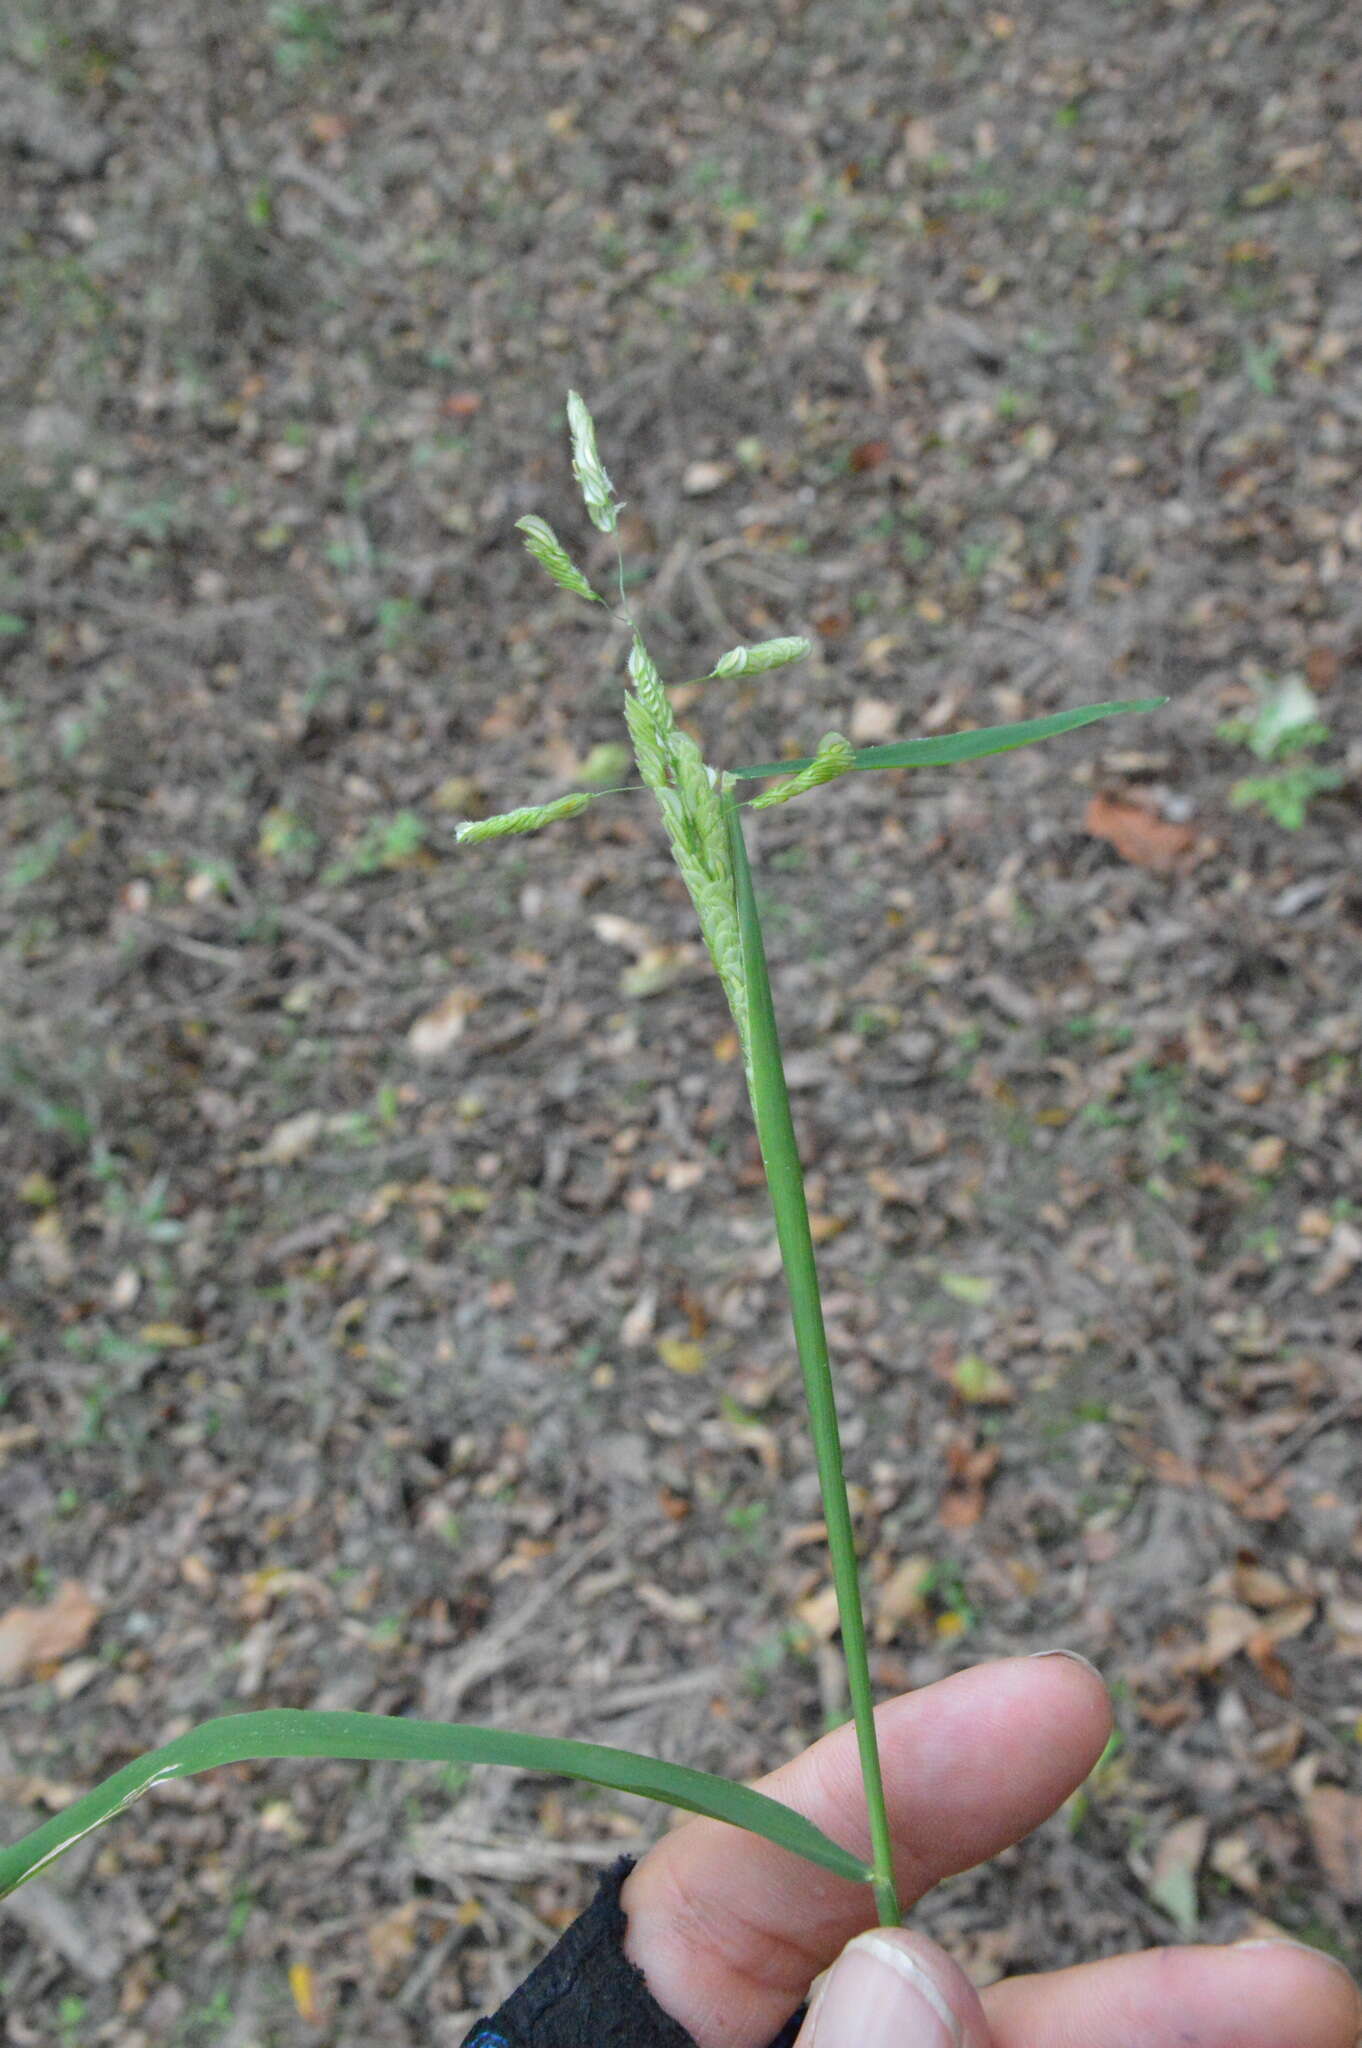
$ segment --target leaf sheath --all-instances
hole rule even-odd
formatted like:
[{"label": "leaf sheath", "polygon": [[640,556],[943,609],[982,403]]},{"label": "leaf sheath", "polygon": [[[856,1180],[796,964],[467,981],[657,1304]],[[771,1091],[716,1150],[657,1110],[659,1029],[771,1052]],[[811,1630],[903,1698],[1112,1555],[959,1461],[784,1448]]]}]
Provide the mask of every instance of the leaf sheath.
[{"label": "leaf sheath", "polygon": [[734,874],[748,1012],[752,1103],[785,1274],[810,1420],[870,1824],[875,1896],[882,1925],[898,1925],[901,1917],[874,1722],[874,1707],[853,1530],[843,1468],[838,1420],[802,1172],[789,1103],[761,930],[737,804],[727,791],[724,807]]}]

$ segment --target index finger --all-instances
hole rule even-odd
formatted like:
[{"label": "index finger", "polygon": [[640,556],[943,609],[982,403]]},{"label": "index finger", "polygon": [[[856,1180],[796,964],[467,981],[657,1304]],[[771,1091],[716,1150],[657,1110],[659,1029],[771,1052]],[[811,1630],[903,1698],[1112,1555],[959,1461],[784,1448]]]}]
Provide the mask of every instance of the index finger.
[{"label": "index finger", "polygon": [[[907,1906],[943,1878],[971,1867],[1017,1841],[1049,1815],[1087,1775],[1111,1732],[1110,1705],[1098,1675],[1076,1659],[1043,1656],[984,1664],[880,1705],[876,1720],[900,1893]],[[621,1898],[628,1918],[627,1953],[644,1972],[655,1999],[688,2029],[701,2048],[760,2048],[800,2002],[811,1980],[874,1915],[871,1892],[797,1860],[770,1843],[708,1820],[693,1820],[661,1839],[629,1877]],[[854,1729],[846,1724],[758,1783],[761,1790],[797,1809],[854,1852],[868,1857],[869,1835]]]}]

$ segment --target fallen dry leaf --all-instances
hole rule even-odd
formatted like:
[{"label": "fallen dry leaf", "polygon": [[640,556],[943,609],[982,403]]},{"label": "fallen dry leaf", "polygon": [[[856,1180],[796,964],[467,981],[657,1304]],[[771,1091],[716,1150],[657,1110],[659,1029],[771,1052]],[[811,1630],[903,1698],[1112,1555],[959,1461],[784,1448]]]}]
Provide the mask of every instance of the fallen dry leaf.
[{"label": "fallen dry leaf", "polygon": [[1284,1605],[1298,1598],[1298,1593],[1281,1574],[1242,1558],[1234,1566],[1233,1577],[1234,1589],[1240,1599],[1261,1610]]},{"label": "fallen dry leaf", "polygon": [[1016,1390],[1002,1372],[977,1354],[969,1353],[958,1359],[950,1373],[950,1383],[961,1398],[976,1405],[1005,1405],[1016,1400]]},{"label": "fallen dry leaf", "polygon": [[687,1339],[663,1338],[658,1340],[656,1349],[662,1361],[671,1371],[684,1375],[692,1375],[702,1371],[705,1361],[704,1347],[700,1344]]},{"label": "fallen dry leaf", "polygon": [[830,1583],[815,1593],[796,1603],[795,1612],[797,1618],[817,1641],[828,1643],[837,1632],[840,1625],[838,1603],[835,1587]]},{"label": "fallen dry leaf", "polygon": [[891,1641],[905,1621],[921,1618],[925,1614],[927,1588],[933,1569],[933,1559],[924,1555],[915,1555],[900,1561],[878,1592],[874,1633],[876,1642],[883,1645]]},{"label": "fallen dry leaf", "polygon": [[7,1684],[40,1671],[44,1666],[56,1664],[83,1646],[98,1617],[99,1608],[79,1582],[65,1580],[51,1601],[42,1608],[13,1607],[0,1620],[0,1684]]},{"label": "fallen dry leaf", "polygon": [[1196,1874],[1206,1847],[1208,1823],[1204,1816],[1196,1815],[1175,1823],[1161,1838],[1146,1885],[1147,1893],[1176,1923],[1185,1937],[1196,1932],[1198,1914]]},{"label": "fallen dry leaf", "polygon": [[848,728],[849,735],[854,745],[867,745],[887,742],[894,736],[901,714],[901,707],[894,702],[864,695],[854,702]]},{"label": "fallen dry leaf", "polygon": [[733,477],[736,467],[730,462],[700,459],[690,463],[684,472],[682,480],[682,491],[690,496],[708,495],[719,489]]},{"label": "fallen dry leaf", "polygon": [[1212,1868],[1240,1890],[1254,1897],[1261,1891],[1261,1879],[1254,1861],[1249,1839],[1243,1834],[1231,1834],[1220,1837],[1211,1848],[1209,1861]]},{"label": "fallen dry leaf", "polygon": [[941,1525],[947,1529],[960,1530],[973,1527],[983,1515],[984,1495],[981,1487],[971,1486],[963,1489],[949,1490],[943,1495],[938,1512]]},{"label": "fallen dry leaf", "polygon": [[152,1322],[141,1326],[138,1332],[139,1341],[155,1349],[164,1351],[195,1348],[202,1340],[201,1336],[184,1325],[173,1322]]},{"label": "fallen dry leaf", "polygon": [[315,1978],[311,1967],[304,1961],[295,1961],[289,1965],[288,1974],[289,1987],[297,2010],[301,2018],[309,2024],[318,2024],[320,2017],[316,1996]]},{"label": "fallen dry leaf", "polygon": [[1195,1670],[1208,1675],[1215,1671],[1246,1647],[1261,1626],[1258,1615],[1237,1603],[1213,1601],[1206,1610],[1204,1638],[1200,1645],[1177,1655],[1175,1663],[1180,1670]]},{"label": "fallen dry leaf", "polygon": [[372,1962],[380,1975],[386,1975],[408,1961],[416,1947],[419,1919],[424,1907],[424,1901],[412,1898],[391,1912],[370,1923],[365,1932]]},{"label": "fallen dry leaf", "polygon": [[1310,1294],[1318,1296],[1331,1291],[1347,1279],[1362,1258],[1362,1232],[1346,1220],[1341,1220],[1334,1226],[1328,1250],[1318,1271],[1310,1283]]},{"label": "fallen dry leaf", "polygon": [[476,1006],[478,998],[466,989],[456,988],[414,1021],[407,1033],[407,1048],[415,1058],[426,1061],[436,1060],[444,1056],[462,1035],[467,1017]]},{"label": "fallen dry leaf", "polygon": [[1143,807],[1099,794],[1090,799],[1084,822],[1085,832],[1110,844],[1123,859],[1154,872],[1169,874],[1185,862],[1195,844],[1195,832],[1188,826],[1157,818]]},{"label": "fallen dry leaf", "polygon": [[1332,1785],[1319,1785],[1310,1790],[1305,1802],[1306,1818],[1316,1859],[1335,1890],[1344,1901],[1354,1904],[1362,1903],[1362,1796]]},{"label": "fallen dry leaf", "polygon": [[603,912],[591,917],[592,928],[598,938],[604,943],[621,947],[632,952],[639,960],[655,949],[658,943],[651,931],[640,923],[614,912]]},{"label": "fallen dry leaf", "polygon": [[258,1155],[262,1162],[289,1166],[299,1160],[314,1146],[321,1135],[325,1121],[319,1111],[309,1110],[284,1120],[272,1132]]},{"label": "fallen dry leaf", "polygon": [[29,1240],[34,1260],[48,1286],[58,1288],[65,1286],[74,1275],[75,1263],[61,1217],[54,1208],[43,1213],[30,1225]]}]

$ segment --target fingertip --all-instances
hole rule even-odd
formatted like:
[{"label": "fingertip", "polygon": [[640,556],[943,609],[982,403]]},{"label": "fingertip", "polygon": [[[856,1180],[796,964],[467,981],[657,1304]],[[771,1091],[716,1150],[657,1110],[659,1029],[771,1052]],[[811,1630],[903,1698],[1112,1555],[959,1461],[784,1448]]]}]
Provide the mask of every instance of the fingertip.
[{"label": "fingertip", "polygon": [[1030,2048],[1035,2041],[1083,2042],[1086,2048],[1123,2048],[1134,2039],[1151,2048],[1177,2048],[1192,2041],[1206,2048],[1326,2048],[1352,2048],[1358,2034],[1359,1999],[1349,1972],[1325,1953],[1279,1938],[1232,1946],[1174,1943],[1051,1972],[1006,1979],[982,1995],[995,2048]]},{"label": "fingertip", "polygon": [[977,1991],[957,1965],[924,1936],[899,1928],[874,1928],[857,1935],[818,1982],[795,2048],[988,2048],[988,2033]]},{"label": "fingertip", "polygon": [[1081,1653],[1067,1647],[1057,1646],[1030,1654],[1034,1662],[1049,1658],[1066,1659],[1091,1674],[1105,1688],[1105,1682],[1098,1667]]},{"label": "fingertip", "polygon": [[[1335,1956],[1309,1944],[1279,1936],[1255,1937],[1233,1944],[1227,1953],[1238,1958],[1273,1958],[1277,1966],[1270,1986],[1274,1995],[1295,2007],[1304,1999],[1319,2012],[1331,2038],[1351,2045],[1362,2031],[1362,1992],[1349,1969]],[[1326,2010],[1333,2015],[1325,2020]]]},{"label": "fingertip", "polygon": [[1106,1681],[1098,1667],[1082,1654],[1066,1647],[1055,1647],[1030,1654],[1026,1662],[1050,1662],[1053,1668],[1062,1670],[1071,1669],[1083,1674],[1084,1690],[1092,1712],[1099,1718],[1103,1744],[1110,1734],[1114,1719],[1112,1699]]}]

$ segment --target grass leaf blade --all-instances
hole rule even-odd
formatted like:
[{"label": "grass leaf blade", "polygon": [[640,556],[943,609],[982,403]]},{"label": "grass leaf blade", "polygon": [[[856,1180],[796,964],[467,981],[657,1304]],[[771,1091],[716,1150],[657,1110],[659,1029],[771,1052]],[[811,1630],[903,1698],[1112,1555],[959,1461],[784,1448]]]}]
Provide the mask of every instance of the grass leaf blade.
[{"label": "grass leaf blade", "polygon": [[830,1840],[804,1816],[745,1785],[693,1769],[607,1746],[496,1729],[352,1712],[278,1709],[215,1718],[132,1762],[17,1843],[0,1851],[0,1898],[15,1889],[78,1840],[124,1810],[154,1784],[238,1762],[293,1758],[498,1764],[569,1777],[636,1794],[746,1829],[852,1882],[865,1883],[869,1874],[862,1861]]},{"label": "grass leaf blade", "polygon": [[[1165,697],[1094,704],[1032,720],[936,737],[927,737],[856,750],[851,763],[852,770],[943,767],[1028,746],[1113,716],[1149,712],[1168,702]],[[727,772],[739,781],[795,774],[812,765],[813,756],[734,768]]]}]

